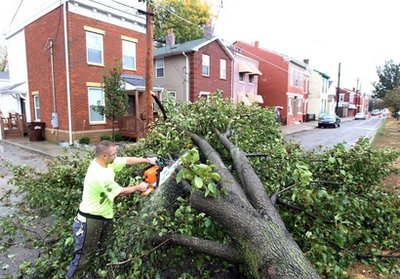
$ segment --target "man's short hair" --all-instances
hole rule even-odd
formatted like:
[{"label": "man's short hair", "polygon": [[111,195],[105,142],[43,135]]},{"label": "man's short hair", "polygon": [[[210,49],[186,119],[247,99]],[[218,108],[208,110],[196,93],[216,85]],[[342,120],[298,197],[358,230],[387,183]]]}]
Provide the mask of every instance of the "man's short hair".
[{"label": "man's short hair", "polygon": [[116,145],[112,142],[107,140],[102,140],[104,141],[100,141],[96,146],[96,151],[95,149],[96,155],[96,156],[100,156],[107,152],[110,148],[115,146]]}]

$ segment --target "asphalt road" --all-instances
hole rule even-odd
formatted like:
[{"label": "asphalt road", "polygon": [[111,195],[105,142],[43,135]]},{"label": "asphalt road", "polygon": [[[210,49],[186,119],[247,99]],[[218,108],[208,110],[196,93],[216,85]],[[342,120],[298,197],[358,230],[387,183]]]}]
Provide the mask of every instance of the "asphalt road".
[{"label": "asphalt road", "polygon": [[294,141],[299,143],[304,150],[314,150],[320,147],[324,148],[328,148],[340,143],[344,143],[347,148],[355,144],[356,141],[362,137],[366,137],[372,140],[382,123],[383,119],[378,117],[374,117],[366,120],[354,120],[341,123],[341,127],[337,128],[317,128],[292,134],[286,135],[285,138],[286,141]]},{"label": "asphalt road", "polygon": [[[20,264],[27,260],[34,261],[38,259],[40,255],[40,251],[29,247],[29,237],[44,237],[43,227],[50,224],[52,220],[46,219],[35,219],[31,221],[27,221],[21,222],[19,211],[19,204],[24,198],[23,193],[19,192],[16,186],[7,183],[12,176],[12,172],[5,164],[10,161],[13,165],[27,165],[43,171],[47,171],[47,162],[48,158],[37,154],[29,152],[13,145],[0,142],[0,221],[7,220],[7,223],[12,222],[15,226],[21,228],[20,232],[12,235],[5,235],[1,232],[0,243],[0,278],[4,278],[7,276],[13,276],[14,279],[18,273]],[[25,225],[29,226],[28,231]]]}]

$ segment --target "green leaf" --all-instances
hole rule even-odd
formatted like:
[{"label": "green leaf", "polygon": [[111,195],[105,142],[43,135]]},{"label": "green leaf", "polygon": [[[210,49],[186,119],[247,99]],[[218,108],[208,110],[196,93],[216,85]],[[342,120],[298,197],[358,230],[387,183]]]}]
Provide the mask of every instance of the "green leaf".
[{"label": "green leaf", "polygon": [[216,194],[217,192],[217,188],[215,184],[211,182],[211,183],[208,184],[207,187],[211,193]]},{"label": "green leaf", "polygon": [[212,173],[210,173],[209,176],[214,180],[217,182],[219,182],[221,179],[220,175],[218,173],[214,172]]},{"label": "green leaf", "polygon": [[203,186],[203,181],[200,177],[196,176],[195,175],[194,184],[196,188],[201,189]]}]

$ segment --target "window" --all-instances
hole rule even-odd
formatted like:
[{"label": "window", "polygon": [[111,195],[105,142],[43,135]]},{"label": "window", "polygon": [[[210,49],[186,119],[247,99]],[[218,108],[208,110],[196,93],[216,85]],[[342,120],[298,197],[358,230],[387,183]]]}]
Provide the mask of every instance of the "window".
[{"label": "window", "polygon": [[220,59],[220,79],[226,79],[227,73],[226,74],[227,68],[226,70],[227,66],[227,61],[224,59]]},{"label": "window", "polygon": [[136,43],[131,41],[123,40],[122,41],[123,67],[124,69],[135,70],[136,68]]},{"label": "window", "polygon": [[289,98],[288,107],[288,114],[293,114],[293,100],[294,102],[293,98]]},{"label": "window", "polygon": [[239,80],[240,82],[244,82],[244,78],[245,74],[242,72],[240,72],[239,75]]},{"label": "window", "polygon": [[105,122],[105,116],[100,114],[96,109],[97,106],[104,106],[104,93],[102,88],[89,87],[88,89],[88,93],[89,113],[89,120],[90,124],[97,124],[99,123],[104,124]]},{"label": "window", "polygon": [[33,98],[34,102],[34,106],[35,120],[39,120],[41,119],[40,110],[40,102],[39,95],[34,95]]},{"label": "window", "polygon": [[86,31],[86,38],[87,58],[87,62],[88,64],[92,64],[103,65],[103,35],[101,34]]},{"label": "window", "polygon": [[254,75],[249,75],[249,83],[252,84],[254,83]]},{"label": "window", "polygon": [[199,95],[199,99],[205,98],[203,99],[209,100],[210,94],[209,92],[200,92]]},{"label": "window", "polygon": [[157,59],[156,62],[156,78],[159,78],[164,77],[164,59]]},{"label": "window", "polygon": [[297,98],[297,113],[302,113],[302,100],[304,99],[300,98]]},{"label": "window", "polygon": [[344,102],[344,100],[345,94],[339,94],[339,102]]},{"label": "window", "polygon": [[202,57],[202,75],[205,76],[210,76],[210,56],[208,55],[203,54]]},{"label": "window", "polygon": [[163,99],[166,100],[172,99],[172,100],[176,99],[176,91],[166,91],[165,93],[164,91]]}]

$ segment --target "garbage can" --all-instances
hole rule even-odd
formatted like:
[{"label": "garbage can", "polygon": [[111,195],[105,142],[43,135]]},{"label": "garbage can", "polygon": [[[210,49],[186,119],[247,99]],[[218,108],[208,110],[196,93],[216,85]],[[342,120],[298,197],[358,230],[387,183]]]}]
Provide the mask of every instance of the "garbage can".
[{"label": "garbage can", "polygon": [[30,122],[32,123],[28,123],[28,136],[30,141],[41,141],[45,140],[45,136],[44,138],[45,132],[45,123],[43,122]]},{"label": "garbage can", "polygon": [[315,114],[307,114],[307,120],[306,121],[308,122],[317,120],[316,119]]}]

